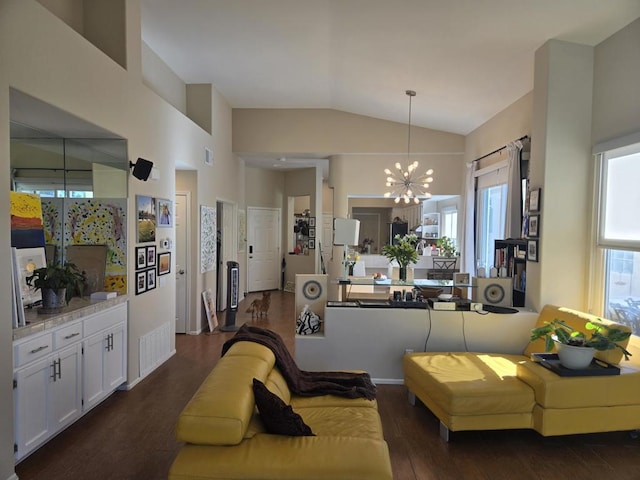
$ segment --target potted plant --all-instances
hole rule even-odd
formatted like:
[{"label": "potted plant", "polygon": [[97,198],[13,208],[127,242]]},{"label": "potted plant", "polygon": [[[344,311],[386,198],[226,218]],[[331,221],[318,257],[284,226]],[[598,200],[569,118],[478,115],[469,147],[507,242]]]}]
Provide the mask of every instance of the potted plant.
[{"label": "potted plant", "polygon": [[86,279],[85,273],[79,270],[75,264],[68,262],[62,264],[49,264],[48,266],[35,269],[32,274],[26,278],[26,284],[42,291],[42,296],[43,308],[48,309],[53,309],[65,306],[68,301],[75,296],[82,296]]},{"label": "potted plant", "polygon": [[596,350],[603,351],[607,350],[620,349],[628,361],[631,353],[618,343],[627,339],[632,334],[630,332],[598,322],[587,321],[584,328],[592,333],[588,339],[585,333],[575,330],[563,321],[555,318],[553,321],[532,329],[530,341],[534,341],[541,338],[545,338],[545,351],[551,351],[556,346],[560,363],[567,368],[576,369],[586,368],[591,362]]},{"label": "potted plant", "polygon": [[418,259],[418,254],[416,248],[418,237],[414,234],[407,234],[401,237],[399,234],[394,237],[395,243],[389,244],[382,247],[382,254],[391,260],[395,260],[399,266],[399,278],[402,282],[406,281],[407,266],[411,263],[416,263]]},{"label": "potted plant", "polygon": [[458,256],[458,253],[452,239],[446,236],[444,236],[437,240],[437,246],[439,249],[439,255],[443,257],[450,258]]}]

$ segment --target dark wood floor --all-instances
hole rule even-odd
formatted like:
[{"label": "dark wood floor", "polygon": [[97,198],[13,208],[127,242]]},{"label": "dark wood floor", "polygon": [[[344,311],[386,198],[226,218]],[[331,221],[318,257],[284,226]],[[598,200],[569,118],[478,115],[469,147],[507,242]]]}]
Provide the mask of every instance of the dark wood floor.
[{"label": "dark wood floor", "polygon": [[[422,405],[412,407],[407,403],[405,387],[380,385],[378,402],[386,439],[389,445],[395,480],[481,480],[607,479],[626,480],[640,480],[640,441],[632,439],[627,432],[545,438],[532,431],[457,432],[449,444],[439,439],[437,419]],[[174,424],[179,413],[219,358],[221,346],[233,333],[194,336],[178,335],[176,340],[177,354],[129,392],[118,392],[15,467],[20,480],[76,480],[131,479],[142,480],[165,479],[170,465],[179,448],[174,438]],[[273,292],[269,318],[254,320],[241,308],[256,296],[251,294],[241,305],[236,324],[250,321],[280,333],[292,350],[294,335],[293,293]]]}]

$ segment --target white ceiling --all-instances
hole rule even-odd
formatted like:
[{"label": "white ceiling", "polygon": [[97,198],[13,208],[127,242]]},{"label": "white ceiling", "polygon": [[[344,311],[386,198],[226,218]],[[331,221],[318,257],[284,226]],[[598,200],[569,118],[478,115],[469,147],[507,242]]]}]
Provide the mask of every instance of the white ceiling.
[{"label": "white ceiling", "polygon": [[142,0],[142,32],[144,41],[187,83],[212,83],[234,108],[330,108],[405,123],[408,116],[407,89],[417,90],[412,106],[412,124],[460,134],[468,134],[533,88],[534,52],[550,38],[595,45],[640,16],[640,0],[180,0]]}]

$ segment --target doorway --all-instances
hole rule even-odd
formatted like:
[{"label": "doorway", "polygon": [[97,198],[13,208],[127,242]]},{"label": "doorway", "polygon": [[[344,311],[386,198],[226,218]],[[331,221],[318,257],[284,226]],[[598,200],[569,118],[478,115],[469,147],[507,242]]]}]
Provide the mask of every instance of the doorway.
[{"label": "doorway", "polygon": [[217,226],[216,245],[217,249],[216,260],[217,260],[216,285],[217,311],[225,311],[227,307],[227,261],[237,260],[237,229],[235,226],[235,214],[236,206],[233,202],[217,201],[216,206]]},{"label": "doorway", "polygon": [[280,284],[281,240],[281,209],[267,208],[247,207],[247,250],[248,254],[247,265],[247,288],[248,292],[271,290],[278,289]]},{"label": "doorway", "polygon": [[174,213],[175,227],[175,255],[176,300],[175,333],[187,333],[188,328],[190,288],[189,275],[189,260],[190,210],[191,203],[190,192],[177,192],[175,196],[175,209]]}]

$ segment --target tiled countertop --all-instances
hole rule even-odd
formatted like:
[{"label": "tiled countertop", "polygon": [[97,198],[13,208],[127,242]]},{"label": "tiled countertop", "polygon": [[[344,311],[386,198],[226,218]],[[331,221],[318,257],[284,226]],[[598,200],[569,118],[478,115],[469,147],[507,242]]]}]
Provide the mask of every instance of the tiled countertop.
[{"label": "tiled countertop", "polygon": [[29,309],[25,310],[26,326],[13,329],[13,341],[17,340],[33,334],[38,333],[87,316],[127,301],[128,295],[119,295],[118,297],[106,300],[92,300],[88,297],[78,298],[73,298],[70,302],[68,306],[63,308],[60,313],[46,314],[39,314],[37,309]]}]

